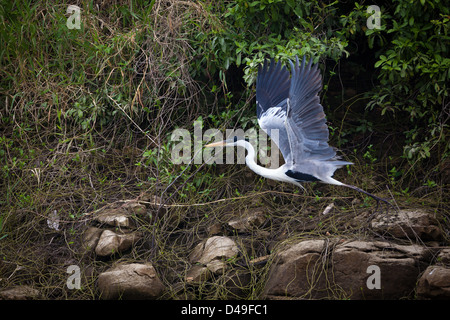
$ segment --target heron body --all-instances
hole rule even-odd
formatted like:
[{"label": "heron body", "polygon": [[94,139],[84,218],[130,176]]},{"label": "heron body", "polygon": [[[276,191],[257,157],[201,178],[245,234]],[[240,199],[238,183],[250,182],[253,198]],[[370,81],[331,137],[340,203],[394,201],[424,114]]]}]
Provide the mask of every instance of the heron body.
[{"label": "heron body", "polygon": [[304,56],[302,63],[296,57],[296,63],[289,61],[291,72],[279,62],[271,60],[270,65],[266,62],[258,70],[256,89],[257,116],[260,127],[275,141],[283,156],[285,163],[278,168],[272,169],[259,166],[256,162],[256,154],[252,145],[242,137],[235,136],[230,139],[206,145],[206,147],[227,146],[241,146],[247,150],[246,165],[257,174],[269,179],[291,183],[303,188],[302,183],[313,182],[318,182],[347,187],[366,194],[375,199],[379,205],[380,200],[389,204],[389,202],[357,187],[340,182],[332,177],[336,170],[346,165],[351,165],[351,162],[340,160],[336,153],[336,149],[328,145],[329,133],[324,112],[318,94],[322,87],[322,79],[317,66],[312,64],[312,59],[308,64]]}]

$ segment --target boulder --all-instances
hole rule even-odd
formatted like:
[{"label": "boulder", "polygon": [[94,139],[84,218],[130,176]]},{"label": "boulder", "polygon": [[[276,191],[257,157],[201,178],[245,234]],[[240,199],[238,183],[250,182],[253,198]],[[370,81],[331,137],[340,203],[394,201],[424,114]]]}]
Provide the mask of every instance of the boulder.
[{"label": "boulder", "polygon": [[226,262],[222,260],[213,260],[206,264],[206,268],[211,272],[216,275],[219,275],[224,273],[226,269]]},{"label": "boulder", "polygon": [[95,218],[97,222],[111,226],[130,228],[128,227],[134,227],[134,222],[131,217],[131,215],[128,211],[123,208],[111,208],[109,209],[105,209],[100,212]]},{"label": "boulder", "polygon": [[258,228],[263,225],[266,220],[267,220],[266,216],[264,212],[259,210],[255,210],[247,212],[242,216],[231,219],[228,223],[229,226],[239,231],[250,231]]},{"label": "boulder", "polygon": [[450,267],[450,248],[444,248],[440,250],[436,260],[437,260],[437,263],[448,266]]},{"label": "boulder", "polygon": [[332,253],[332,273],[335,287],[334,294],[352,299],[397,299],[408,296],[414,291],[417,278],[420,273],[426,266],[426,262],[431,259],[431,252],[424,247],[417,245],[400,245],[382,241],[349,241],[337,245]]},{"label": "boulder", "polygon": [[113,299],[155,299],[161,296],[165,289],[163,284],[158,277],[156,271],[151,263],[140,264],[136,263],[119,265],[108,270],[100,274],[98,278],[98,287],[101,294],[101,298],[106,300]]},{"label": "boulder", "polygon": [[433,265],[428,267],[423,273],[420,278],[418,282],[416,291],[419,298],[426,299],[450,299],[450,268],[443,266],[437,265]]},{"label": "boulder", "polygon": [[434,215],[427,212],[416,209],[414,210],[401,210],[397,212],[390,212],[387,214],[378,216],[371,221],[371,225],[374,231],[383,234],[388,234],[396,238],[406,238],[414,240],[422,239],[423,241],[438,240],[442,239],[442,233],[437,220]]},{"label": "boulder", "polygon": [[186,282],[199,284],[210,279],[213,274],[219,276],[225,273],[228,264],[224,260],[232,258],[238,254],[239,250],[235,242],[230,238],[223,236],[213,236],[203,241],[196,246],[189,257],[190,262],[194,264],[187,272],[185,278]]},{"label": "boulder", "polygon": [[217,222],[216,222],[207,227],[207,232],[208,236],[215,236],[223,233],[223,227],[221,223]]},{"label": "boulder", "polygon": [[101,235],[105,229],[101,229],[96,227],[90,227],[84,232],[83,237],[83,247],[87,250],[95,250]]},{"label": "boulder", "polygon": [[94,220],[100,224],[110,226],[124,228],[136,228],[136,221],[135,216],[145,217],[147,213],[147,209],[144,203],[134,200],[124,200],[122,202],[108,206],[106,206],[96,211],[94,215]]},{"label": "boulder", "polygon": [[290,296],[306,298],[319,298],[327,296],[326,289],[326,264],[323,259],[327,255],[324,255],[327,249],[327,242],[324,240],[307,240],[296,243],[287,245],[277,253],[270,270],[269,277],[266,283],[264,294],[266,296]]},{"label": "boulder", "polygon": [[100,256],[108,256],[120,252],[128,250],[134,243],[140,239],[140,235],[136,232],[120,234],[118,234],[110,230],[104,230],[101,234],[99,239],[95,248],[95,253]]},{"label": "boulder", "polygon": [[436,264],[428,266],[428,267],[423,273],[420,277],[418,281],[416,291],[418,298],[425,299],[450,299],[450,248],[445,248],[440,250],[440,251],[436,258]]},{"label": "boulder", "polygon": [[238,254],[239,250],[235,242],[231,239],[227,237],[223,236],[213,236],[202,242],[196,246],[190,257],[190,262],[198,262],[205,265],[215,259],[226,259],[231,258]]},{"label": "boulder", "polygon": [[242,299],[248,298],[249,292],[252,292],[253,289],[251,285],[252,279],[252,272],[245,268],[235,268],[222,275],[219,281],[221,288],[223,287],[226,291],[224,291],[225,297],[227,299]]},{"label": "boulder", "polygon": [[40,291],[29,286],[25,285],[24,285],[19,286],[5,289],[1,291],[0,292],[0,300],[33,300],[40,299],[41,297]]},{"label": "boulder", "polygon": [[418,275],[426,268],[427,263],[431,258],[431,252],[424,247],[417,245],[400,245],[382,241],[341,241],[337,240],[307,240],[287,245],[278,252],[270,269],[269,275],[264,292],[265,297],[282,296],[309,298],[339,298],[362,299],[396,299],[410,295],[414,290]]}]

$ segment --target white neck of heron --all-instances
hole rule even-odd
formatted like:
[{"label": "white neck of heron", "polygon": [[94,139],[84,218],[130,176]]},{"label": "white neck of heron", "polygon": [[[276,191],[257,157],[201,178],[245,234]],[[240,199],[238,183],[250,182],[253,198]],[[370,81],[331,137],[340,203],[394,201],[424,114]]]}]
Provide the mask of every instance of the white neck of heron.
[{"label": "white neck of heron", "polygon": [[256,161],[256,153],[254,148],[251,143],[245,140],[238,140],[236,144],[238,146],[244,147],[247,151],[247,154],[245,158],[246,162],[246,164],[251,170],[260,175],[266,177],[269,175],[271,176],[271,172],[277,169],[269,169],[258,165]]}]

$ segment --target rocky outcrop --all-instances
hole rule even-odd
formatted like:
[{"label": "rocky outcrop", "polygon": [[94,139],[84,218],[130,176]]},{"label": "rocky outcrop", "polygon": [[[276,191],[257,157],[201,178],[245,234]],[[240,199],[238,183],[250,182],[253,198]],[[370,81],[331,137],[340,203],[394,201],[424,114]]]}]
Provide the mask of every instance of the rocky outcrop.
[{"label": "rocky outcrop", "polygon": [[[435,299],[450,298],[450,249],[441,249],[432,247],[444,237],[436,218],[433,214],[415,210],[404,210],[377,215],[370,223],[370,228],[379,239],[344,239],[333,237],[328,233],[326,238],[297,240],[287,239],[271,248],[271,254],[242,259],[246,254],[247,244],[239,242],[244,248],[238,247],[236,239],[243,234],[257,233],[261,239],[265,231],[258,230],[268,222],[267,214],[261,210],[254,209],[245,212],[241,215],[214,222],[205,229],[207,237],[199,242],[186,256],[187,268],[177,282],[166,287],[161,281],[151,263],[134,263],[115,266],[98,275],[98,288],[102,299],[152,299],[166,297],[186,298],[199,288],[218,286],[222,291],[226,291],[226,298],[244,297],[254,276],[251,270],[260,266],[266,269],[264,278],[257,280],[266,282],[258,285],[264,288],[258,297],[266,299],[300,298],[305,299],[394,299],[406,298]],[[100,210],[93,220],[97,223],[87,228],[83,239],[84,247],[102,257],[113,257],[114,253],[126,252],[142,238],[142,233],[137,227],[136,215],[147,218],[150,223],[157,216],[147,213],[140,203],[130,202],[124,207]],[[431,240],[429,247],[424,243]],[[189,287],[192,291],[182,291]]]},{"label": "rocky outcrop", "polygon": [[269,277],[266,284],[264,296],[289,296],[300,297],[317,298],[325,296],[323,292],[325,288],[324,265],[322,259],[326,258],[326,254],[323,253],[326,248],[326,240],[306,240],[300,242],[287,245],[276,254],[275,261],[271,268]]},{"label": "rocky outcrop", "polygon": [[343,296],[353,299],[396,299],[411,296],[414,291],[415,286],[418,276],[426,266],[431,258],[431,251],[422,246],[416,245],[400,245],[382,241],[350,241],[336,245],[332,253],[332,268],[331,273],[334,277],[333,283],[342,291]]},{"label": "rocky outcrop", "polygon": [[442,240],[442,233],[437,221],[433,214],[419,210],[401,210],[397,212],[395,211],[384,215],[380,215],[371,221],[371,225],[374,231],[383,235],[389,235],[396,238],[406,238],[414,241],[423,240],[421,241]]},{"label": "rocky outcrop", "polygon": [[422,246],[416,245],[399,245],[383,241],[344,241],[327,239],[325,240],[307,240],[287,245],[278,252],[271,269],[264,293],[265,297],[277,296],[311,298],[338,298],[361,299],[396,299],[409,296],[413,293],[418,276],[425,267],[431,256],[431,252]]}]

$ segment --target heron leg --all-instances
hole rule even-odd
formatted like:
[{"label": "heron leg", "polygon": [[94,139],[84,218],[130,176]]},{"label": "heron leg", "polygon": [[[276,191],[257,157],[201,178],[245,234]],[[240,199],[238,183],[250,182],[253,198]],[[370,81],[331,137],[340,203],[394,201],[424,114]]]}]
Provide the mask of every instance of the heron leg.
[{"label": "heron leg", "polygon": [[354,190],[365,194],[373,198],[377,203],[376,209],[375,209],[374,213],[377,212],[381,202],[382,202],[394,208],[395,208],[394,205],[387,200],[374,195],[364,190],[352,185],[342,184],[344,186],[350,188]]}]

